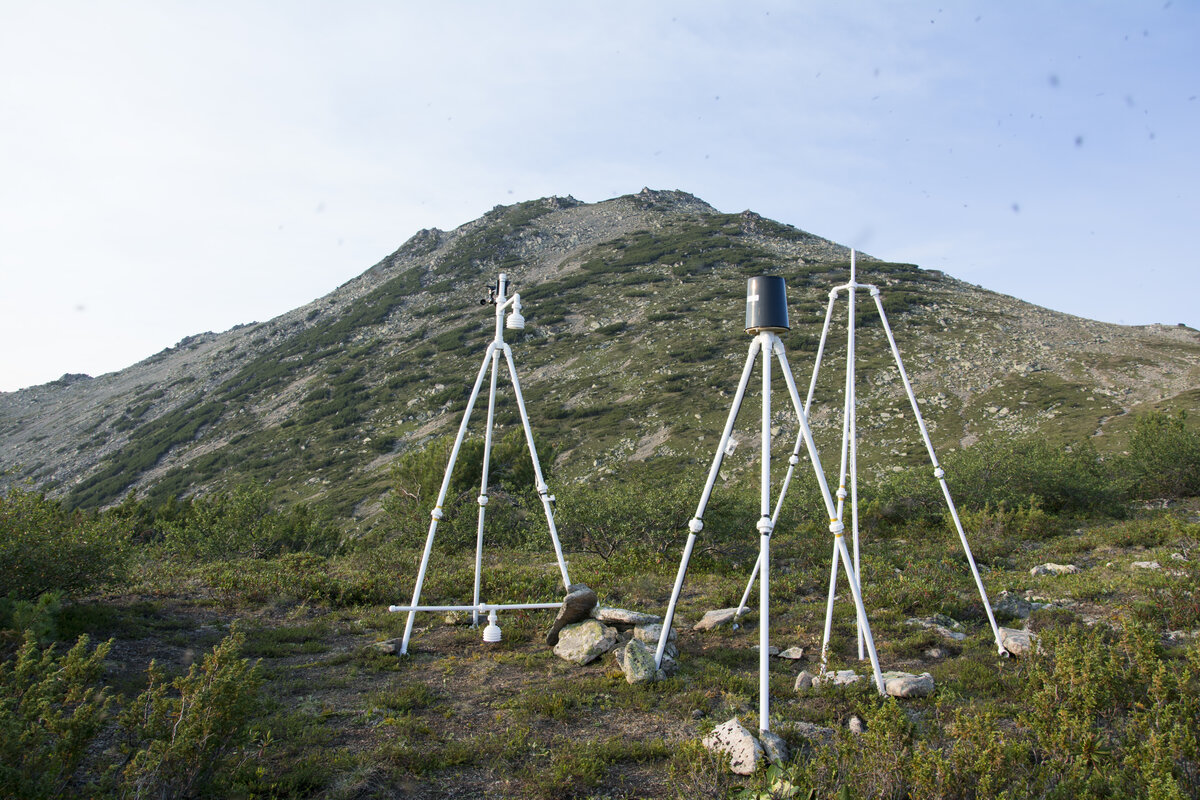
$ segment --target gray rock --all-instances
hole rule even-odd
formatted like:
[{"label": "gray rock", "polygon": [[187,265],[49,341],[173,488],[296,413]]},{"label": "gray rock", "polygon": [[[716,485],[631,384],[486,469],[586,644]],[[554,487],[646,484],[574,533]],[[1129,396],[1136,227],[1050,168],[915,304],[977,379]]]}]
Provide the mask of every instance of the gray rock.
[{"label": "gray rock", "polygon": [[927,648],[924,652],[925,657],[931,659],[938,660],[946,658],[950,655],[949,651],[941,647],[935,647]]},{"label": "gray rock", "polygon": [[1032,613],[1032,604],[1020,596],[1006,591],[1001,593],[993,607],[994,611],[998,614],[1021,619],[1027,618]]},{"label": "gray rock", "polygon": [[790,760],[791,754],[786,741],[776,733],[769,731],[759,731],[759,740],[768,761],[772,763],[781,765],[786,763]]},{"label": "gray rock", "polygon": [[[662,633],[662,625],[660,621],[656,623],[638,624],[633,630],[633,638],[648,643],[652,644],[656,647]],[[668,642],[677,640],[677,631],[673,626],[668,635]]]},{"label": "gray rock", "polygon": [[798,673],[794,686],[795,691],[800,692],[813,688],[815,676],[806,670]]},{"label": "gray rock", "polygon": [[1131,567],[1135,569],[1157,570],[1161,569],[1161,565],[1156,561],[1138,561],[1132,563]]},{"label": "gray rock", "polygon": [[852,684],[863,678],[852,670],[838,670],[837,672],[829,671],[819,676],[815,676],[812,680],[812,686],[817,687],[827,683],[836,686],[843,686]]},{"label": "gray rock", "polygon": [[962,625],[951,618],[941,614],[936,614],[932,617],[920,618],[910,618],[906,620],[906,624],[932,630],[938,633],[948,640],[961,641],[966,638],[966,633],[960,630]]},{"label": "gray rock", "polygon": [[620,662],[628,684],[634,684],[659,680],[663,677],[654,660],[654,653],[647,644],[634,638],[625,647]]},{"label": "gray rock", "polygon": [[1032,576],[1053,575],[1076,574],[1080,572],[1079,567],[1071,564],[1060,564],[1049,562],[1032,567],[1029,572]]},{"label": "gray rock", "polygon": [[387,654],[394,654],[400,651],[402,639],[397,638],[374,643],[372,646],[377,651]]},{"label": "gray rock", "polygon": [[931,674],[927,672],[918,676],[903,672],[890,671],[882,673],[886,693],[891,696],[899,698],[925,697],[933,694],[935,687],[934,680]]},{"label": "gray rock", "polygon": [[[778,656],[780,652],[779,648],[773,645],[768,645],[768,656]],[[751,649],[757,653],[759,649],[759,645],[754,644]]]},{"label": "gray rock", "polygon": [[701,620],[693,626],[693,630],[698,631],[706,631],[715,629],[722,626],[732,624],[737,611],[736,607],[732,608],[712,610],[705,613]]},{"label": "gray rock", "polygon": [[762,745],[753,735],[734,718],[713,729],[702,741],[702,746],[711,751],[728,755],[730,769],[735,773],[741,775],[752,775],[765,755]]},{"label": "gray rock", "polygon": [[596,606],[590,611],[590,616],[605,624],[615,626],[630,626],[656,624],[660,624],[664,621],[661,616],[617,608]]},{"label": "gray rock", "polygon": [[[443,619],[443,623],[447,625],[457,626],[462,625],[468,625],[472,623],[472,616],[466,612],[456,611],[445,612]],[[481,622],[486,622],[486,615],[480,615]]]},{"label": "gray rock", "polygon": [[1030,632],[1016,629],[1002,627],[999,629],[1001,636],[1001,643],[1011,655],[1019,657],[1031,654],[1036,646],[1036,636]]},{"label": "gray rock", "polygon": [[867,725],[863,719],[856,715],[852,715],[847,722],[847,726],[852,733],[859,734],[864,733],[867,729]]},{"label": "gray rock", "polygon": [[797,646],[792,646],[778,653],[779,658],[793,660],[798,660],[804,658],[804,648]]},{"label": "gray rock", "polygon": [[617,634],[616,630],[591,619],[568,625],[559,630],[558,641],[554,648],[554,653],[561,658],[581,665],[589,663],[613,648],[617,642]]},{"label": "gray rock", "polygon": [[835,736],[834,729],[801,721],[790,723],[789,729],[794,731],[809,741],[819,744],[827,744],[832,742]]},{"label": "gray rock", "polygon": [[558,642],[560,632],[564,626],[587,619],[591,610],[597,605],[597,596],[595,592],[583,584],[575,584],[570,587],[556,618],[546,636],[546,645],[555,646]]}]

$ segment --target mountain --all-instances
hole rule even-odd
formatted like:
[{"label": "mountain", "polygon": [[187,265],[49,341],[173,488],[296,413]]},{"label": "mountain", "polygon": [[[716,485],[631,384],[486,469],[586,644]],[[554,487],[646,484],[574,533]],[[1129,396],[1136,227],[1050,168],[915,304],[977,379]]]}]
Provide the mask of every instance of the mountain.
[{"label": "mountain", "polygon": [[[588,205],[567,196],[498,207],[453,231],[423,230],[377,264],[324,297],[269,321],[193,336],[127,369],[95,378],[70,374],[52,383],[0,395],[0,481],[32,483],[76,506],[95,507],[118,501],[131,490],[159,498],[213,490],[248,478],[270,484],[282,498],[324,499],[345,516],[371,518],[386,487],[393,460],[438,436],[453,434],[493,330],[493,309],[479,306],[499,271],[507,272],[521,295],[528,327],[508,332],[540,451],[560,484],[611,471],[634,459],[694,470],[699,481],[716,445],[750,341],[743,327],[745,279],[756,274],[781,274],[787,281],[792,329],[782,337],[802,393],[812,368],[830,288],[848,280],[848,248],[753,213],[724,214],[686,192],[648,190]],[[1118,326],[1060,314],[927,270],[859,255],[858,281],[877,285],[939,453],[970,445],[983,437],[1035,432],[1057,442],[1093,439],[1100,449],[1120,449],[1134,412],[1151,408],[1195,410],[1200,402],[1200,332],[1181,326]],[[864,292],[859,298],[857,364],[862,462],[870,469],[899,469],[925,458],[874,307]],[[830,468],[837,456],[844,363],[845,304],[840,302],[811,417]],[[743,447],[728,463],[727,477],[746,468],[757,449],[759,396],[753,383],[736,435]],[[500,436],[520,430],[515,402],[502,373],[496,413]],[[778,386],[774,405],[780,433],[790,448],[796,425]],[[486,408],[486,386],[471,429],[478,433]]]}]

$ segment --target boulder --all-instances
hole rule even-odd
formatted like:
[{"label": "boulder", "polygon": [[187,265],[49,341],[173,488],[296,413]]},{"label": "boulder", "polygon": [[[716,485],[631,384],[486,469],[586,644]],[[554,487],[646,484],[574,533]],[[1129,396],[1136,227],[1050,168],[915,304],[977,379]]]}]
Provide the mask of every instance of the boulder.
[{"label": "boulder", "polygon": [[798,646],[794,646],[788,648],[777,654],[780,658],[792,660],[798,660],[804,658],[804,648]]},{"label": "boulder", "polygon": [[809,741],[818,744],[827,744],[832,742],[835,735],[834,729],[801,721],[790,723],[790,729],[794,731]]},{"label": "boulder", "polygon": [[615,629],[604,625],[595,620],[589,619],[581,622],[568,625],[559,630],[554,651],[560,658],[582,665],[589,663],[613,648],[617,642],[617,633]]},{"label": "boulder", "polygon": [[776,733],[769,731],[759,731],[759,740],[768,761],[772,763],[781,765],[789,761],[791,756],[789,747],[784,739]]},{"label": "boulder", "polygon": [[661,616],[646,613],[611,607],[603,607],[597,605],[590,611],[590,616],[607,625],[616,626],[631,626],[655,624],[661,624],[663,620]]},{"label": "boulder", "polygon": [[993,605],[994,611],[998,614],[1012,618],[1025,619],[1032,613],[1032,604],[1020,596],[1004,590]]},{"label": "boulder", "polygon": [[934,680],[931,674],[927,672],[918,676],[904,672],[889,671],[882,673],[886,693],[891,696],[899,698],[925,697],[933,694],[935,687]]},{"label": "boulder", "polygon": [[715,629],[722,626],[732,624],[734,621],[737,610],[735,606],[734,608],[711,610],[705,613],[701,620],[693,626],[693,630],[698,631],[706,631]]},{"label": "boulder", "polygon": [[1161,569],[1161,565],[1156,561],[1138,561],[1132,563],[1131,567],[1135,569],[1156,570]]},{"label": "boulder", "polygon": [[1001,643],[1012,656],[1024,656],[1030,654],[1036,646],[1036,636],[1030,632],[1022,630],[1000,627]]},{"label": "boulder", "polygon": [[402,639],[397,638],[388,640],[377,642],[372,645],[375,650],[389,655],[398,653],[401,647]]},{"label": "boulder", "polygon": [[860,717],[852,714],[847,723],[847,726],[852,733],[859,734],[865,733],[867,726],[865,721]]},{"label": "boulder", "polygon": [[646,643],[633,638],[625,647],[619,660],[628,684],[634,684],[660,680],[666,676],[655,664],[654,653]]},{"label": "boulder", "polygon": [[831,671],[827,672],[819,676],[815,676],[812,680],[812,686],[817,687],[827,683],[836,686],[843,686],[852,684],[863,678],[852,670],[839,670],[835,672]]},{"label": "boulder", "polygon": [[800,692],[813,688],[815,679],[813,674],[806,670],[800,672],[797,676],[794,686],[795,691]]},{"label": "boulder", "polygon": [[1032,567],[1029,572],[1032,576],[1053,575],[1076,574],[1080,572],[1080,568],[1072,564],[1060,564],[1048,562]]},{"label": "boulder", "polygon": [[963,641],[966,637],[966,633],[960,630],[962,625],[951,618],[941,614],[936,614],[931,617],[921,618],[910,618],[906,620],[906,624],[932,630],[952,641]]},{"label": "boulder", "polygon": [[556,618],[546,636],[546,644],[553,647],[558,643],[559,635],[563,627],[587,619],[591,611],[597,605],[597,596],[595,592],[583,584],[575,584],[570,587]]},{"label": "boulder", "polygon": [[[656,646],[662,634],[662,625],[660,621],[656,623],[639,624],[633,628],[633,638],[643,642],[650,643]],[[676,630],[673,626],[668,635],[668,642],[674,641],[678,638]]]},{"label": "boulder", "polygon": [[730,769],[735,773],[741,775],[752,775],[765,755],[762,745],[753,735],[734,718],[713,729],[702,741],[702,746],[711,751],[728,755]]}]

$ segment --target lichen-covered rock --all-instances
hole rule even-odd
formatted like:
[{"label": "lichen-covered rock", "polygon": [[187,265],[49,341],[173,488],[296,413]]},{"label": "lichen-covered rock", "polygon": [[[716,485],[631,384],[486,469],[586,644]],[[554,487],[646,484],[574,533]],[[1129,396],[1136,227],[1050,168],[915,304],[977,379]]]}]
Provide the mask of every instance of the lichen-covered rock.
[{"label": "lichen-covered rock", "polygon": [[1027,618],[1032,612],[1032,606],[1029,601],[1018,595],[1006,591],[1001,593],[992,607],[997,614],[1013,618],[1022,619]]},{"label": "lichen-covered rock", "polygon": [[701,620],[693,626],[693,630],[698,631],[706,631],[715,629],[722,626],[734,623],[737,607],[731,608],[711,610],[705,613]]},{"label": "lichen-covered rock", "polygon": [[815,676],[806,670],[800,672],[797,676],[794,686],[795,691],[800,692],[813,688],[814,684]]},{"label": "lichen-covered rock", "polygon": [[762,745],[753,735],[734,718],[713,729],[702,741],[702,745],[709,751],[726,754],[729,758],[729,767],[735,773],[741,775],[752,775],[765,755]]},{"label": "lichen-covered rock", "polygon": [[591,611],[597,604],[597,594],[584,584],[573,584],[564,598],[563,604],[546,636],[547,645],[554,646],[558,643],[560,632],[565,626],[587,619]]},{"label": "lichen-covered rock", "polygon": [[781,765],[789,761],[791,756],[790,750],[785,740],[776,733],[769,731],[759,731],[759,740],[768,761],[772,763]]},{"label": "lichen-covered rock", "polygon": [[966,633],[960,630],[961,624],[955,620],[942,614],[936,614],[931,617],[919,618],[910,618],[906,620],[906,624],[932,630],[952,641],[963,641],[966,637]]},{"label": "lichen-covered rock", "polygon": [[777,654],[779,658],[791,660],[798,660],[803,658],[805,651],[803,647],[793,646],[782,651]]},{"label": "lichen-covered rock", "polygon": [[663,620],[661,616],[624,609],[608,607],[597,606],[591,610],[590,615],[602,623],[611,626],[633,626],[655,624],[661,624]]},{"label": "lichen-covered rock", "polygon": [[812,682],[812,686],[817,687],[826,684],[837,686],[843,686],[852,684],[863,678],[852,670],[838,670],[837,672],[829,671],[821,675],[813,677]]},{"label": "lichen-covered rock", "polygon": [[882,673],[886,693],[891,696],[899,698],[925,697],[933,694],[935,687],[934,679],[930,673],[923,673],[919,676],[904,672],[891,671]]},{"label": "lichen-covered rock", "polygon": [[582,665],[587,664],[609,651],[617,644],[618,637],[616,629],[604,625],[596,620],[590,619],[581,622],[567,625],[558,632],[558,640],[553,651],[562,659]]},{"label": "lichen-covered rock", "polygon": [[632,684],[655,681],[665,677],[655,663],[654,653],[645,642],[633,638],[625,647],[620,662],[627,681]]},{"label": "lichen-covered rock", "polygon": [[1061,564],[1048,562],[1032,567],[1029,572],[1033,576],[1053,575],[1076,574],[1080,572],[1080,568],[1072,564]]},{"label": "lichen-covered rock", "polygon": [[1024,656],[1032,653],[1036,645],[1036,636],[1029,631],[1000,627],[1001,643],[1012,656]]}]

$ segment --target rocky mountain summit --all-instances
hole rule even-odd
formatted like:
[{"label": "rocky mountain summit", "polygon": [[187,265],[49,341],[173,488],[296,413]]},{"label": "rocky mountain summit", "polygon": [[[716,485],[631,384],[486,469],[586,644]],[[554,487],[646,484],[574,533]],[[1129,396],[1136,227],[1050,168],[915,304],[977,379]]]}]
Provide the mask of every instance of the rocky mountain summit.
[{"label": "rocky mountain summit", "polygon": [[[559,481],[580,479],[633,460],[686,465],[710,460],[749,344],[742,330],[745,279],[756,274],[782,274],[788,283],[792,330],[783,337],[797,382],[807,386],[830,288],[848,280],[848,248],[750,212],[724,214],[684,191],[644,191],[592,204],[555,197],[500,207],[451,231],[422,230],[365,273],[308,304],[269,321],[193,336],[127,369],[94,378],[70,375],[51,383],[0,395],[0,482],[29,482],[82,507],[112,504],[131,491],[163,497],[211,490],[247,478],[271,485],[291,498],[325,498],[345,515],[369,516],[387,487],[389,466],[401,455],[455,429],[493,327],[491,309],[478,305],[498,272],[507,272],[524,301],[527,330],[508,333],[539,445],[548,449]],[[1116,326],[1057,313],[929,271],[859,255],[858,281],[878,286],[936,445],[942,450],[969,446],[982,437],[1036,432],[1058,442],[1093,439],[1099,448],[1120,448],[1132,413],[1148,408],[1195,409],[1200,399],[1200,333],[1182,326]],[[858,307],[859,426],[867,468],[900,470],[924,457],[879,321],[865,296]],[[840,427],[845,305],[839,305],[811,416],[821,445],[834,448]],[[743,470],[756,451],[757,424],[744,415],[726,477]],[[496,409],[500,435],[519,431],[515,405],[503,379]],[[782,400],[775,403],[778,432],[791,444],[797,421]]]}]

